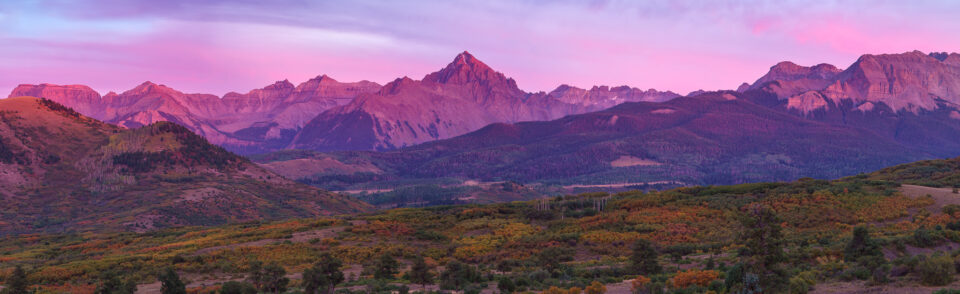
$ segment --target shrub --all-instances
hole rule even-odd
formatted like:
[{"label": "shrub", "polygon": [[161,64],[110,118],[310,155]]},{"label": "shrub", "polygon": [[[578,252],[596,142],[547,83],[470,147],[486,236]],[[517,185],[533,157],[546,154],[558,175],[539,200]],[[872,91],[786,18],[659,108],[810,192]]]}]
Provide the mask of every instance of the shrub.
[{"label": "shrub", "polygon": [[925,248],[934,246],[939,243],[942,239],[938,232],[932,231],[922,227],[920,227],[914,231],[914,234],[912,240],[915,246]]},{"label": "shrub", "polygon": [[922,284],[930,286],[942,286],[951,283],[956,272],[953,260],[948,256],[938,254],[928,257],[920,262],[917,268]]},{"label": "shrub", "polygon": [[497,286],[501,293],[511,293],[515,291],[517,287],[516,286],[512,279],[508,277],[502,277],[497,281]]},{"label": "shrub", "polygon": [[607,290],[605,286],[601,283],[597,281],[593,281],[584,291],[585,294],[604,294]]},{"label": "shrub", "polygon": [[253,285],[249,283],[243,282],[233,281],[229,281],[224,283],[221,287],[220,294],[255,294],[258,292]]},{"label": "shrub", "polygon": [[649,284],[650,284],[651,280],[650,278],[642,276],[638,276],[631,282],[632,293],[638,294],[639,293],[645,293]]},{"label": "shrub", "polygon": [[809,292],[813,287],[816,283],[816,274],[810,271],[806,271],[800,273],[795,276],[790,278],[788,287],[791,294],[804,294]]},{"label": "shrub", "polygon": [[687,271],[678,273],[672,280],[674,285],[678,288],[686,288],[692,285],[703,287],[705,287],[711,282],[718,279],[719,275],[719,272],[712,270],[702,270],[692,269]]},{"label": "shrub", "polygon": [[[951,215],[951,216],[955,214],[956,212],[960,212],[960,205],[954,204],[949,204],[947,205],[946,205],[941,209],[944,214]],[[956,193],[956,188],[954,188],[954,193]]]}]

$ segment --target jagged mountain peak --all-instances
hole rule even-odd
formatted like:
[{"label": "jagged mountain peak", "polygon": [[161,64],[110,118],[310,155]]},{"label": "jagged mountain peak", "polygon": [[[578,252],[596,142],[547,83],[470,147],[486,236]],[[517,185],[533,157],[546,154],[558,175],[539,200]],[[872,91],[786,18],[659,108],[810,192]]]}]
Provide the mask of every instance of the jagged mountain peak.
[{"label": "jagged mountain peak", "polygon": [[516,88],[514,80],[506,77],[472,55],[468,52],[464,51],[455,57],[453,61],[439,71],[426,75],[423,79],[424,82],[429,82],[447,84],[459,84],[482,83],[493,85],[494,84],[505,84],[509,87]]}]

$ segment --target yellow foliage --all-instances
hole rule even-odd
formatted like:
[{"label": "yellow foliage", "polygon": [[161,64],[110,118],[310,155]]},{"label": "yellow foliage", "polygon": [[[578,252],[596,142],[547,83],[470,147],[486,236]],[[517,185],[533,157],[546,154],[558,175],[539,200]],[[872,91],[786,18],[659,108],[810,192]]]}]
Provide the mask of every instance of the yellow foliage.
[{"label": "yellow foliage", "polygon": [[631,283],[632,289],[636,292],[645,289],[647,285],[651,282],[651,279],[647,277],[641,275],[634,279]]},{"label": "yellow foliage", "polygon": [[597,281],[593,281],[590,286],[586,287],[585,292],[585,294],[604,294],[607,290],[604,284],[601,283]]},{"label": "yellow foliage", "polygon": [[719,272],[712,270],[704,270],[693,269],[686,271],[677,273],[677,275],[673,277],[672,282],[673,285],[678,288],[685,288],[694,285],[704,287],[719,277]]}]

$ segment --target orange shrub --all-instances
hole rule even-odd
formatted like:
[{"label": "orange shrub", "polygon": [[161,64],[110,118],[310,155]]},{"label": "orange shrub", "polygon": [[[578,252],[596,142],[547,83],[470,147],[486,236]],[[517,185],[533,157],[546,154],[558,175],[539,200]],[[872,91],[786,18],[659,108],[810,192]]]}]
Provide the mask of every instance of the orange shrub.
[{"label": "orange shrub", "polygon": [[678,273],[672,280],[674,286],[681,289],[693,285],[697,285],[703,287],[707,286],[712,281],[718,279],[719,273],[714,270],[702,270],[692,269],[687,271]]},{"label": "orange shrub", "polygon": [[597,281],[593,281],[590,286],[586,287],[585,292],[587,294],[604,294],[607,290],[604,284],[601,283]]},{"label": "orange shrub", "polygon": [[551,286],[550,288],[542,292],[542,294],[566,294],[567,292],[555,286]]},{"label": "orange shrub", "polygon": [[632,289],[636,292],[640,291],[645,289],[647,285],[651,282],[651,279],[647,277],[641,275],[634,279],[631,283]]}]

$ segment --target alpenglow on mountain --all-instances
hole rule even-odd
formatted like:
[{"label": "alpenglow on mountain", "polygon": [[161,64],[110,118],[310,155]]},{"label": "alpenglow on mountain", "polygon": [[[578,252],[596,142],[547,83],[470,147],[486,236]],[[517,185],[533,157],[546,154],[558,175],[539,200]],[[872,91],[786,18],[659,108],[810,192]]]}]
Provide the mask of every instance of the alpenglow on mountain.
[{"label": "alpenglow on mountain", "polygon": [[161,84],[146,82],[128,91],[118,94],[112,92],[102,96],[91,88],[81,85],[24,84],[13,90],[9,97],[27,96],[44,97],[75,109],[82,114],[127,127],[137,127],[160,121],[176,122],[205,137],[213,143],[243,154],[261,153],[291,148],[302,148],[322,151],[343,150],[387,150],[455,136],[476,130],[490,123],[556,119],[563,116],[600,110],[623,102],[640,101],[664,101],[679,96],[675,93],[636,89],[624,86],[611,88],[602,86],[587,90],[564,85],[549,93],[528,93],[519,89],[513,80],[494,70],[467,52],[462,52],[446,67],[419,80],[399,78],[383,86],[369,81],[343,83],[322,75],[296,86],[288,81],[282,81],[244,94],[229,93],[221,97],[208,94],[187,94]]}]

